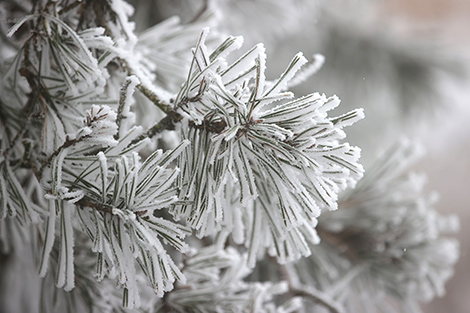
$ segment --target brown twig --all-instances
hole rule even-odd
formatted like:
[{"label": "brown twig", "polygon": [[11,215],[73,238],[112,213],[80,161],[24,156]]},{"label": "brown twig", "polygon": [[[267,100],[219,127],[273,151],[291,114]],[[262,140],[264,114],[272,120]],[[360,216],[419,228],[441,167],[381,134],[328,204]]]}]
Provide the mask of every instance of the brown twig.
[{"label": "brown twig", "polygon": [[49,165],[53,158],[57,156],[62,150],[75,144],[79,141],[89,136],[84,136],[79,139],[80,140],[74,139],[69,139],[67,135],[65,142],[64,143],[64,144],[54,151],[41,165],[40,170],[39,168],[39,172],[42,176],[42,173],[45,167]]},{"label": "brown twig", "polygon": [[168,114],[169,114],[174,111],[173,110],[172,106],[171,106],[163,101],[152,91],[148,88],[142,84],[139,84],[137,87],[140,92],[144,95],[152,102],[164,112]]},{"label": "brown twig", "polygon": [[87,197],[84,197],[77,202],[78,205],[83,207],[84,206],[89,207],[98,211],[105,213],[112,214],[113,207],[109,205],[102,203],[98,203]]}]

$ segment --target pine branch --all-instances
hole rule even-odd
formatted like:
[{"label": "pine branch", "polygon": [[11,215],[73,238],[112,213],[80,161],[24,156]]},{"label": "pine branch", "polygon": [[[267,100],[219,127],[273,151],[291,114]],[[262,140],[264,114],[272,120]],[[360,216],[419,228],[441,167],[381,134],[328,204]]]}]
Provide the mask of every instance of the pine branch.
[{"label": "pine branch", "polygon": [[152,138],[158,134],[166,130],[173,130],[175,129],[175,125],[182,120],[182,116],[177,113],[172,111],[170,112],[169,112],[167,116],[162,119],[157,123],[154,125],[144,133],[135,139],[130,143],[130,145],[135,144],[147,138]]},{"label": "pine branch", "polygon": [[139,84],[137,87],[142,93],[144,95],[153,103],[165,113],[169,114],[173,113],[173,107],[163,101],[152,91],[148,88],[142,84]]},{"label": "pine branch", "polygon": [[11,141],[8,147],[3,152],[3,157],[7,157],[7,156],[9,152],[15,145],[21,137],[25,134],[26,130],[26,128],[21,128],[23,129],[19,130],[15,136]]},{"label": "pine branch", "polygon": [[61,146],[57,149],[43,161],[39,169],[40,176],[37,178],[40,180],[42,173],[47,166],[49,166],[53,159],[62,151],[67,148],[72,146],[85,139],[90,136],[86,135],[78,139],[77,138],[71,139],[67,136],[66,139],[62,146]]},{"label": "pine branch", "polygon": [[121,122],[124,117],[123,112],[125,108],[127,100],[128,94],[128,89],[131,84],[132,84],[132,80],[128,78],[124,83],[121,88],[120,91],[119,104],[117,112],[116,124],[118,130],[114,137],[116,139],[120,138],[119,137],[119,131],[121,127]]},{"label": "pine branch", "polygon": [[107,214],[113,214],[113,206],[108,204],[99,202],[86,196],[76,202],[79,206],[84,207],[88,207]]},{"label": "pine branch", "polygon": [[[56,286],[65,290],[85,288],[83,301],[91,310],[117,311],[115,286],[121,287],[123,306],[153,312],[161,311],[300,312],[315,308],[333,313],[355,310],[357,302],[372,313],[385,297],[396,299],[397,307],[415,304],[416,299],[441,295],[458,254],[456,241],[440,235],[447,230],[455,230],[455,223],[426,208],[432,201],[422,196],[418,178],[400,179],[393,170],[402,169],[407,155],[389,151],[382,166],[372,168],[364,180],[359,149],[344,142],[346,128],[365,116],[360,108],[335,117],[330,114],[341,100],[315,92],[297,98],[289,89],[317,72],[324,58],[316,55],[310,67],[302,53],[297,53],[273,82],[266,78],[266,50],[260,43],[233,58],[231,53],[242,46],[243,38],[210,33],[207,27],[197,36],[198,31],[212,16],[212,3],[205,0],[189,25],[181,24],[178,18],[169,19],[136,36],[130,19],[133,9],[124,0],[32,1],[32,11],[17,22],[6,35],[26,38],[16,57],[3,63],[11,65],[0,82],[1,95],[0,122],[6,130],[0,133],[0,243],[8,247],[23,244],[14,238],[34,222],[39,240],[40,277],[47,275],[50,260],[57,270]],[[149,151],[147,144],[160,135],[165,143],[174,139],[173,149]],[[157,123],[144,110],[149,101],[165,114]],[[270,12],[291,6],[290,0],[281,6],[263,1]],[[88,282],[94,264],[100,285]],[[134,101],[135,87],[148,101]],[[80,310],[80,303],[69,301],[70,311]],[[140,291],[149,286],[155,291],[155,296]],[[43,290],[54,283],[48,275]],[[108,293],[114,294],[108,307]],[[106,292],[95,292],[98,285]],[[272,264],[260,263],[269,258]]]},{"label": "pine branch", "polygon": [[[144,93],[154,104],[168,115],[147,130],[148,131],[131,142],[132,145],[146,138],[152,138],[156,135],[166,130],[174,130],[177,123],[181,122],[183,120],[183,116],[177,112],[177,109],[174,109],[163,101],[158,98],[158,96],[141,84],[136,87]],[[197,124],[193,121],[189,121],[189,127],[216,134],[220,134],[225,129],[227,125],[225,121],[212,121],[204,120],[201,124]],[[192,99],[183,99],[182,103],[176,106],[179,107],[183,103],[195,102],[199,99],[196,98]]]},{"label": "pine branch", "polygon": [[[131,144],[136,143],[146,138],[151,138],[165,130],[174,130],[177,123],[181,122],[183,118],[182,115],[177,112],[177,108],[190,102],[197,102],[200,98],[199,94],[192,98],[183,98],[181,102],[177,104],[174,108],[170,105],[163,101],[153,92],[142,84],[139,84],[137,87],[147,98],[165,113],[168,115],[147,130],[148,131],[134,140]],[[221,133],[227,125],[225,121],[218,121],[212,122],[204,120],[202,124],[195,124],[194,121],[189,121],[190,127],[203,130],[214,133]]]}]

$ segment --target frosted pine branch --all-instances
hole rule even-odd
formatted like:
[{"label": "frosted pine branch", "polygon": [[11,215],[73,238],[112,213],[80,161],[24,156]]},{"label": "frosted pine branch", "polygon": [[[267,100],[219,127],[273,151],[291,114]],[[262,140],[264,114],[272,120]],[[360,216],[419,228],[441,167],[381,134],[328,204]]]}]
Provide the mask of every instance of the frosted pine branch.
[{"label": "frosted pine branch", "polygon": [[[201,236],[213,233],[218,227],[233,229],[230,210],[238,210],[227,205],[224,186],[230,181],[233,186],[239,186],[239,203],[247,217],[257,215],[262,224],[255,229],[251,221],[245,227],[250,235],[243,239],[248,248],[257,251],[261,248],[258,242],[252,242],[248,237],[272,237],[264,244],[284,262],[293,260],[310,253],[308,247],[296,244],[288,238],[293,235],[302,242],[305,236],[316,242],[314,228],[320,207],[336,208],[336,193],[362,176],[363,169],[357,162],[359,150],[346,144],[339,145],[337,141],[345,137],[342,128],[364,117],[361,110],[357,110],[341,117],[331,119],[327,118],[327,112],[340,104],[336,97],[327,98],[323,95],[315,94],[286,102],[293,94],[283,91],[288,81],[306,61],[301,54],[297,54],[277,81],[267,83],[265,77],[265,54],[262,45],[255,46],[232,64],[228,64],[220,55],[221,51],[238,47],[237,41],[228,39],[210,55],[204,43],[207,30],[202,33],[195,49],[193,62],[188,79],[177,96],[175,103],[183,115],[187,115],[189,122],[182,125],[182,136],[194,144],[181,156],[179,163],[183,174],[178,186],[191,204],[176,207],[174,213],[177,218],[185,217]],[[274,251],[275,245],[291,245],[289,255]],[[274,236],[269,232],[262,235],[261,226],[265,223],[264,230],[275,229]],[[205,127],[208,125],[221,125],[217,128]],[[266,210],[273,205],[277,210]],[[275,101],[285,102],[275,106]],[[252,256],[249,263],[254,265]]]},{"label": "frosted pine branch", "polygon": [[[325,59],[316,55],[312,64],[298,52],[275,79],[268,77],[266,48],[261,43],[242,51],[243,37],[220,34],[230,19],[219,15],[234,4],[204,1],[195,12],[197,19],[185,24],[177,17],[166,19],[159,13],[156,25],[138,34],[131,19],[134,9],[123,0],[87,0],[79,1],[33,1],[0,3],[0,15],[11,12],[17,23],[1,18],[0,72],[0,252],[34,262],[32,271],[42,287],[27,294],[39,304],[35,311],[123,312],[129,309],[145,312],[292,312],[331,311],[372,312],[381,305],[390,311],[414,311],[419,300],[441,295],[457,257],[457,243],[445,234],[456,229],[456,219],[443,217],[432,210],[433,199],[423,194],[421,176],[398,174],[406,169],[413,145],[393,148],[362,177],[365,171],[359,162],[360,149],[345,142],[347,128],[365,117],[362,108],[335,115],[340,99],[317,92],[296,96],[289,89],[316,73]],[[277,5],[264,1],[236,1],[240,8],[252,4],[255,13],[261,7],[281,18],[298,11],[290,1]],[[15,282],[28,282],[25,273],[15,273]],[[147,8],[158,7],[159,0],[144,3]]]}]

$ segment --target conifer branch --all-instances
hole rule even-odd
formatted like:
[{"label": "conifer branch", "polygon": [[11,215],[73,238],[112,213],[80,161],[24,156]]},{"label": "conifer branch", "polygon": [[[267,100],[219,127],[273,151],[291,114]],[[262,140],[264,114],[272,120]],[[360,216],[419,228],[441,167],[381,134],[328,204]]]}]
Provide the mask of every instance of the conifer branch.
[{"label": "conifer branch", "polygon": [[[137,35],[130,17],[134,9],[124,0],[25,1],[29,14],[15,2],[1,7],[13,16],[25,13],[0,39],[0,54],[7,57],[0,65],[0,125],[0,250],[20,247],[31,236],[42,282],[41,311],[55,312],[66,306],[72,311],[118,311],[132,309],[155,312],[305,312],[315,308],[329,313],[391,311],[404,306],[407,312],[416,313],[417,301],[441,295],[458,256],[458,242],[444,235],[458,228],[455,218],[443,217],[432,209],[432,197],[423,194],[420,176],[399,175],[413,154],[409,146],[391,148],[380,162],[370,167],[364,179],[359,149],[345,141],[347,128],[365,117],[361,108],[336,116],[331,113],[340,103],[339,97],[312,92],[300,97],[288,90],[316,73],[325,59],[317,54],[311,66],[301,52],[295,54],[282,73],[272,81],[266,77],[266,48],[260,43],[238,54],[244,39],[201,28],[210,24],[218,29],[211,9],[236,15],[233,1],[201,2],[203,7],[190,9],[189,24],[182,24],[178,17],[167,19]],[[245,14],[257,8],[281,17],[276,23],[297,10],[290,1],[255,1]],[[148,103],[154,104],[163,115],[149,116]],[[5,45],[13,36],[24,39],[22,45]],[[248,20],[249,36],[258,31]],[[146,100],[134,97],[136,87]],[[235,5],[246,9],[242,0]],[[230,17],[219,22],[229,24]],[[143,291],[151,287],[155,294]]]},{"label": "conifer branch", "polygon": [[142,93],[144,95],[153,103],[165,113],[170,114],[173,112],[173,107],[163,101],[152,91],[144,85],[140,83],[137,87]]},{"label": "conifer branch", "polygon": [[57,149],[51,154],[43,161],[39,169],[39,173],[42,173],[47,166],[49,166],[52,161],[60,152],[69,147],[72,146],[82,140],[87,138],[89,136],[84,136],[78,139],[74,138],[75,139],[71,139],[67,137],[66,138],[65,142]]},{"label": "conifer branch", "polygon": [[104,203],[100,203],[88,197],[84,197],[78,201],[77,204],[82,207],[88,207],[98,211],[101,212],[108,214],[113,214],[113,207]]}]

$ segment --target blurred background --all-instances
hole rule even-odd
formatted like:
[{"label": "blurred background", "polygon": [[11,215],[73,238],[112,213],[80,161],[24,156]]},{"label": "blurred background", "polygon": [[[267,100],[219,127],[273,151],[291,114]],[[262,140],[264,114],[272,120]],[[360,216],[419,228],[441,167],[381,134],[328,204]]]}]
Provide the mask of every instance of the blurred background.
[{"label": "blurred background", "polygon": [[[448,282],[446,286],[446,295],[442,298],[435,299],[431,303],[423,305],[423,311],[427,313],[450,312],[460,313],[469,312],[470,304],[469,294],[470,290],[470,231],[467,226],[470,222],[470,212],[469,199],[470,183],[467,178],[470,173],[470,125],[468,121],[470,117],[470,83],[468,79],[463,79],[459,84],[447,86],[449,93],[457,92],[451,104],[446,101],[440,105],[447,107],[441,113],[444,117],[437,116],[439,128],[431,125],[423,136],[428,153],[421,163],[417,165],[417,169],[426,173],[428,177],[428,189],[438,191],[440,199],[435,206],[441,212],[457,214],[460,219],[461,231],[457,234],[461,247],[461,256],[455,268],[455,274]],[[430,41],[438,42],[460,56],[461,66],[468,71],[470,51],[470,1],[464,0],[388,0],[383,12],[389,12],[397,22],[404,34],[408,36],[424,36]]]}]

